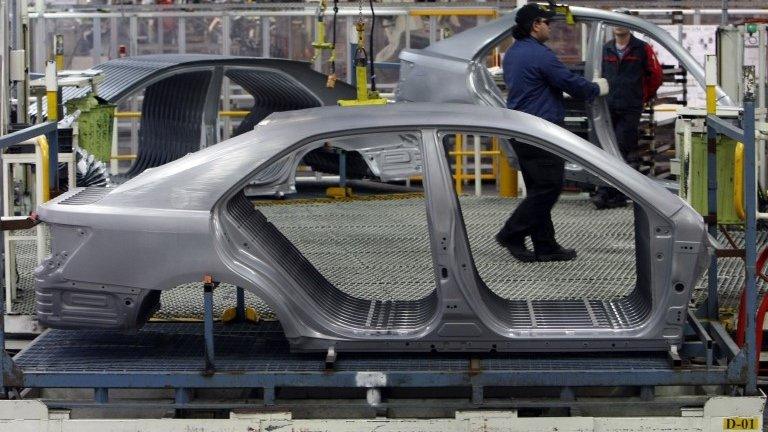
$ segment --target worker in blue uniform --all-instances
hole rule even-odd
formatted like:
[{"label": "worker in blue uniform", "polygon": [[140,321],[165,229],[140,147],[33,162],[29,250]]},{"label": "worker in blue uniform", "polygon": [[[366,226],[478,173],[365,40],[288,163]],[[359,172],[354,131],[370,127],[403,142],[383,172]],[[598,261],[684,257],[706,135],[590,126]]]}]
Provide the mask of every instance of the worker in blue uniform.
[{"label": "worker in blue uniform", "polygon": [[[564,126],[565,112],[563,101],[563,91],[572,97],[590,101],[597,97],[608,93],[608,82],[601,78],[592,83],[569,70],[544,43],[550,37],[550,20],[555,14],[535,4],[527,4],[518,10],[512,32],[516,41],[505,53],[503,61],[504,79],[508,89],[507,107],[540,117],[560,126]],[[564,161],[559,157],[535,146],[513,140],[511,144],[517,156],[527,192],[525,199],[520,203],[496,236],[496,241],[521,262],[546,261],[566,261],[576,258],[576,250],[563,247],[557,243],[551,216],[551,211],[561,192],[564,178]],[[525,241],[527,236],[531,236],[533,251],[526,248]]]}]

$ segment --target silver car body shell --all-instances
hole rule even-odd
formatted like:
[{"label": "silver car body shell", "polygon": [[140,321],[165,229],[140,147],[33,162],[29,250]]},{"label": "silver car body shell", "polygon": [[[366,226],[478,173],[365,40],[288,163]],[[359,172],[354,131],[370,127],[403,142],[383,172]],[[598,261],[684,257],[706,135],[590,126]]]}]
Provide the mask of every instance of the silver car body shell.
[{"label": "silver car body shell", "polygon": [[[516,14],[516,10],[486,24],[463,32],[419,50],[403,50],[400,55],[401,62],[400,79],[395,93],[397,101],[410,102],[466,103],[503,107],[507,106],[483,62],[490,50],[506,38],[510,37]],[[705,84],[704,69],[685,48],[666,31],[654,24],[635,16],[585,7],[568,7],[575,21],[589,25],[586,53],[585,77],[590,80],[601,76],[602,43],[605,25],[620,25],[646,34],[677,58],[690,75],[704,88]],[[616,138],[614,134],[607,105],[604,98],[600,97],[588,105],[588,111],[592,134],[591,140],[613,156],[621,158]],[[717,86],[718,105],[733,106],[733,101]],[[570,165],[569,170],[571,176],[576,179],[581,168]],[[506,149],[512,163],[516,163],[513,151],[508,145]],[[676,185],[664,184],[673,190]],[[561,14],[554,19],[564,19]]]},{"label": "silver car body shell", "polygon": [[[36,271],[38,319],[47,326],[67,328],[101,327],[131,331],[142,325],[151,311],[139,309],[153,293],[202,278],[204,273],[252,291],[274,309],[294,350],[323,350],[333,346],[338,350],[370,351],[439,350],[501,351],[572,350],[657,350],[681,343],[684,319],[692,288],[707,264],[707,243],[702,217],[683,201],[572,133],[535,117],[510,110],[463,104],[397,104],[388,106],[354,108],[326,107],[273,114],[259,124],[255,130],[143,173],[116,188],[98,192],[80,188],[39,206],[39,217],[52,228],[52,253]],[[510,325],[502,316],[503,300],[493,297],[477,276],[444,151],[436,130],[458,130],[515,137],[540,146],[580,164],[620,188],[636,202],[638,260],[645,268],[637,280],[645,280],[645,300],[629,308],[642,310],[642,321],[606,328],[531,327]],[[270,252],[270,242],[256,241],[246,231],[254,212],[244,219],[234,213],[233,205],[245,185],[257,183],[268,189],[291,181],[303,153],[320,140],[337,139],[354,151],[354,135],[390,132],[420,135],[430,243],[435,269],[436,290],[420,310],[424,317],[413,326],[381,326],[351,325],[331,309],[320,307],[312,298],[313,287],[299,275],[280,266],[280,253]],[[244,204],[246,213],[254,211],[252,205]]]}]

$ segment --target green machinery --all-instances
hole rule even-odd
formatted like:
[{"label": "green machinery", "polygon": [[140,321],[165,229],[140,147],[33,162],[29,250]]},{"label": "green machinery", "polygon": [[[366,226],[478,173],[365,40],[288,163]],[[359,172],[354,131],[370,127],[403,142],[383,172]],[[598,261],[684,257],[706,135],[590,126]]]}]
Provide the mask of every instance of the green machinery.
[{"label": "green machinery", "polygon": [[81,114],[77,117],[78,133],[78,146],[84,149],[102,162],[109,163],[111,156],[113,133],[113,124],[116,105],[104,103],[90,93],[83,97],[67,101],[65,105],[67,113],[73,113],[79,110]]},{"label": "green machinery", "polygon": [[[704,108],[686,108],[679,109],[675,128],[676,132],[676,147],[678,151],[679,168],[680,196],[688,202],[702,215],[706,215],[708,202],[707,191],[707,133],[705,124],[706,112]],[[734,186],[734,168],[736,141],[725,136],[719,136],[717,143],[717,207],[718,223],[726,225],[743,223],[736,209]],[[726,119],[738,117],[738,109],[717,107],[717,116]]]}]

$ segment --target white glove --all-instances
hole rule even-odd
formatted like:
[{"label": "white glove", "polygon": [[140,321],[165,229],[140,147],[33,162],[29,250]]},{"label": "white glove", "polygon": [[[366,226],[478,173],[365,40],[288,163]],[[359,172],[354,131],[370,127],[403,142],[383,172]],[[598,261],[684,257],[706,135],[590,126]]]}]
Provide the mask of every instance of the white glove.
[{"label": "white glove", "polygon": [[593,82],[599,86],[599,94],[600,96],[604,96],[608,94],[609,92],[609,85],[606,79],[604,78],[598,78],[593,81]]}]

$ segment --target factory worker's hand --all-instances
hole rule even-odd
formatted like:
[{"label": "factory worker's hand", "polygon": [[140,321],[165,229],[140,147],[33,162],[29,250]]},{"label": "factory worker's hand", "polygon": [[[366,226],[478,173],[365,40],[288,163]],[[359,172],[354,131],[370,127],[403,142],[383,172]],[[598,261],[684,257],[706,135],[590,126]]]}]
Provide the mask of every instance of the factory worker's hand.
[{"label": "factory worker's hand", "polygon": [[606,79],[604,78],[598,78],[593,81],[593,82],[599,86],[599,94],[600,96],[604,96],[608,94],[609,92],[609,85]]}]

